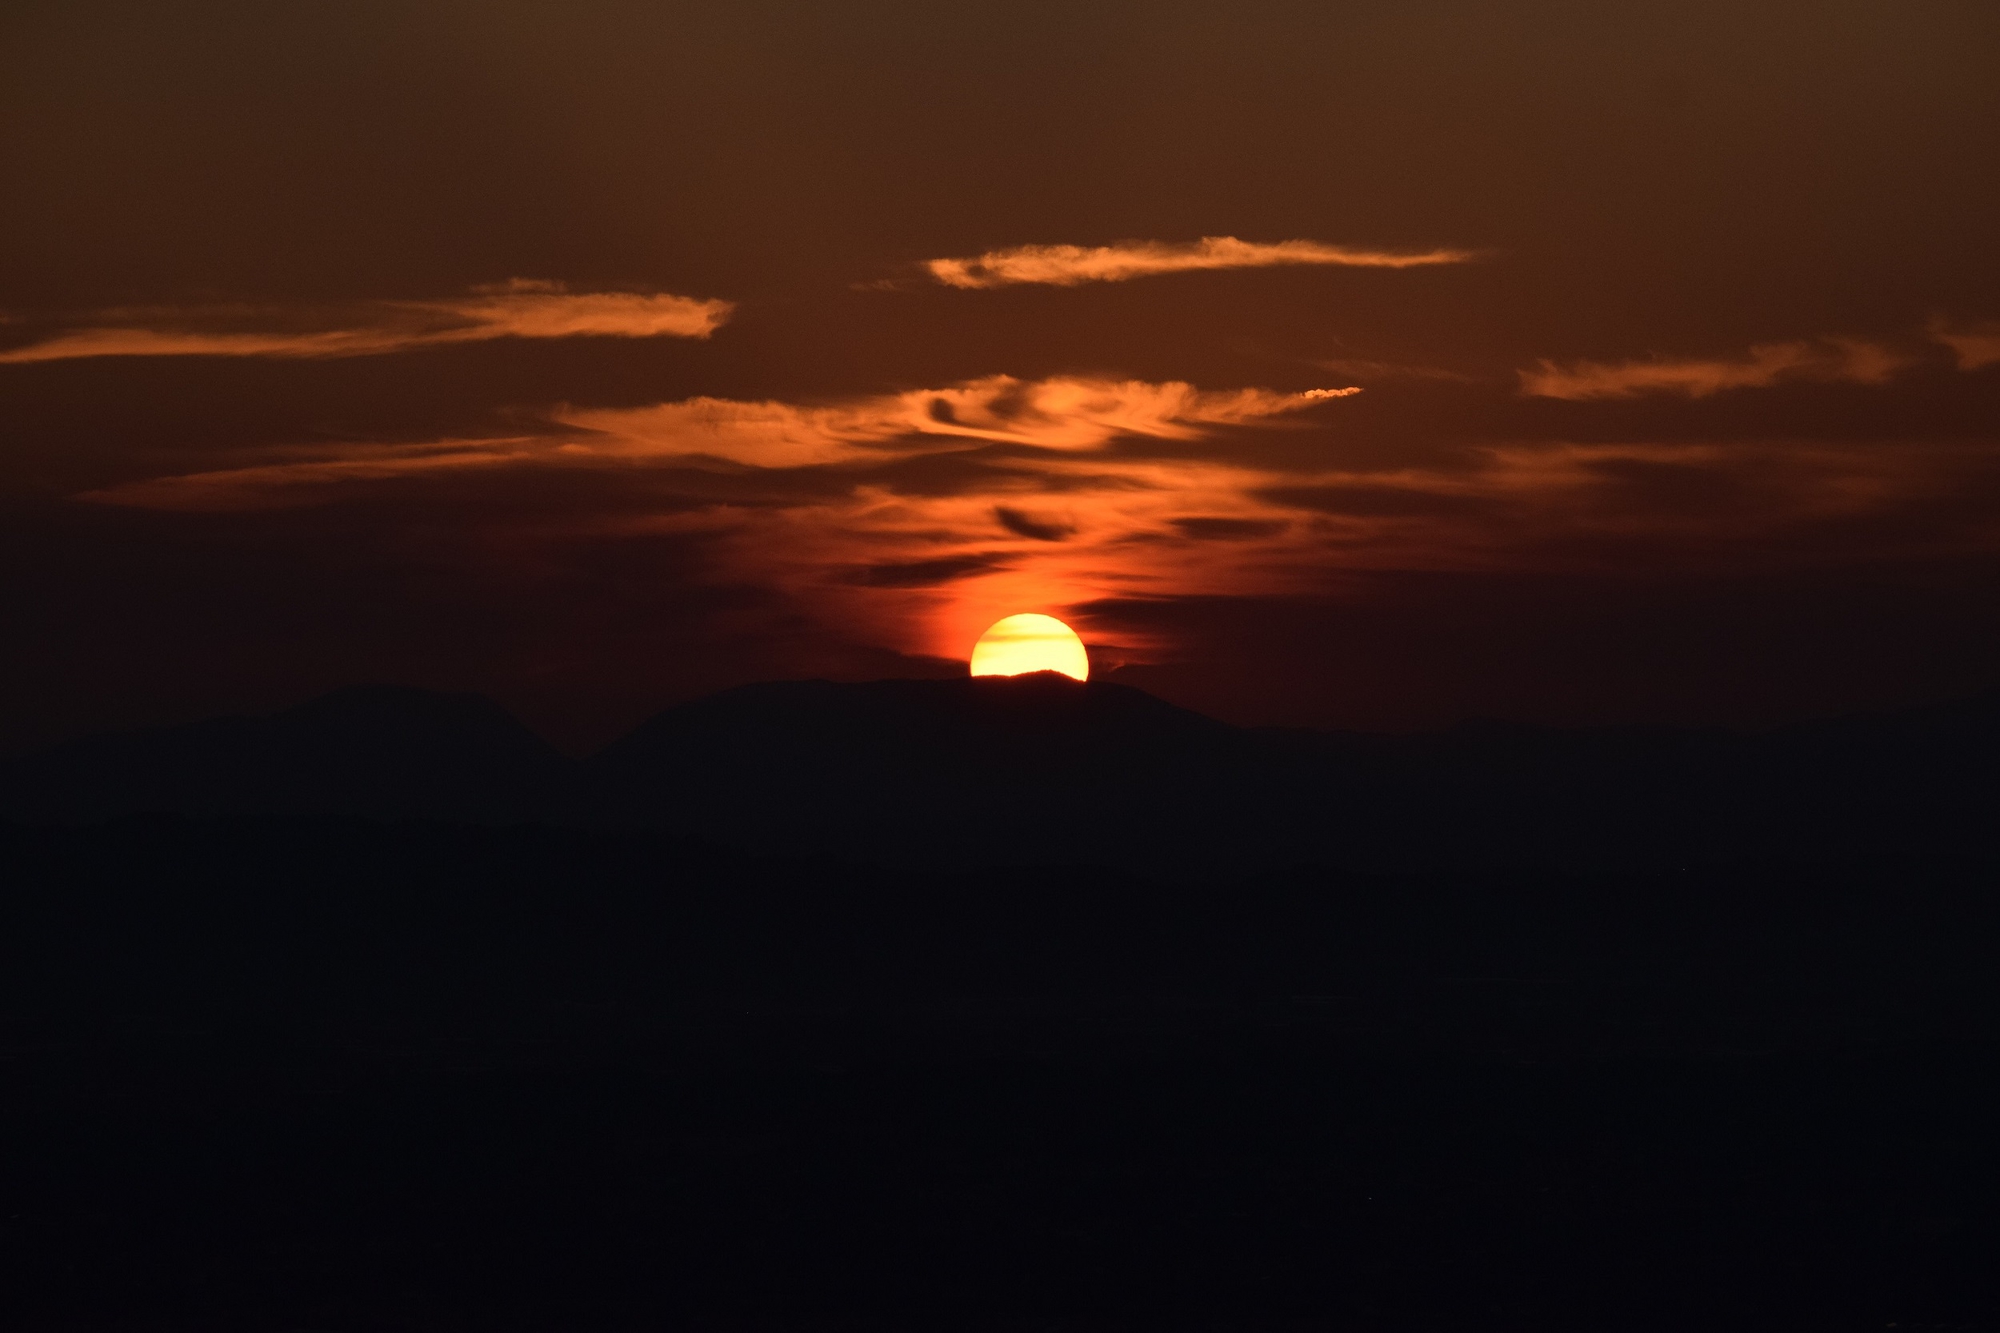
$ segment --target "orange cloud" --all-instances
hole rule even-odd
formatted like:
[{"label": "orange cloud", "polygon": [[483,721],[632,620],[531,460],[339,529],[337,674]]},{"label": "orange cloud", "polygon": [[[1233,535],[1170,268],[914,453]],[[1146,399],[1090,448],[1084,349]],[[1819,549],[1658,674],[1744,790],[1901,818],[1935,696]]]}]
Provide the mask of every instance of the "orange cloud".
[{"label": "orange cloud", "polygon": [[1098,247],[1067,245],[1032,245],[993,251],[972,258],[943,258],[926,261],[925,267],[939,283],[973,290],[1019,284],[1070,286],[1099,281],[1111,282],[1164,273],[1293,265],[1321,265],[1398,268],[1465,262],[1474,256],[1468,251],[1449,249],[1407,252],[1371,250],[1298,240],[1271,243],[1245,242],[1234,237],[1208,237],[1192,243],[1141,241]]},{"label": "orange cloud", "polygon": [[[84,497],[102,503],[160,509],[268,508],[364,498],[375,486],[487,475],[485,495],[512,473],[573,473],[559,489],[527,476],[510,495],[529,497],[521,542],[689,537],[716,581],[770,590],[848,633],[907,651],[962,656],[983,628],[1010,613],[1041,610],[1078,624],[1108,661],[1156,658],[1165,646],[1091,627],[1091,604],[1189,596],[1314,594],[1359,571],[1711,567],[1849,557],[1856,552],[2000,548],[2000,531],[1979,499],[2000,481],[2000,453],[1979,442],[1510,443],[1496,446],[1440,445],[1389,463],[1374,450],[1343,450],[1336,411],[1324,414],[1325,432],[1272,447],[1260,430],[1307,423],[1337,392],[1205,391],[1187,383],[992,376],[947,387],[808,404],[700,398],[634,409],[564,409],[543,434],[405,444],[306,446],[268,452],[243,466],[135,482]],[[564,500],[537,509],[533,495],[559,490]]]},{"label": "orange cloud", "polygon": [[1430,381],[1464,383],[1476,382],[1474,376],[1440,367],[1358,358],[1337,358],[1316,362],[1321,368],[1345,376],[1364,380],[1391,381]]},{"label": "orange cloud", "polygon": [[[1997,464],[1992,449],[1967,445],[1836,446],[1783,441],[1731,445],[1526,443],[1454,453],[1426,466],[1384,469],[1327,462],[1294,470],[1238,459],[1237,441],[1217,434],[1198,456],[1141,457],[1061,451],[996,460],[948,490],[910,489],[888,472],[862,471],[851,488],[768,506],[715,505],[637,521],[631,531],[703,533],[731,580],[783,590],[796,604],[906,650],[961,657],[983,629],[1006,614],[1035,609],[1077,623],[1096,646],[1125,661],[1152,660],[1167,645],[1092,630],[1086,608],[1101,600],[1318,593],[1347,574],[1374,571],[1462,571],[1510,568],[1740,568],[1747,563],[1851,557],[1862,544],[1904,550],[2000,547],[2000,527],[1959,514],[1963,494],[1991,486]],[[1909,520],[1941,505],[1954,513],[1939,523]]]},{"label": "orange cloud", "polygon": [[[1273,423],[1345,393],[1283,393],[1262,389],[1204,391],[1186,383],[994,376],[940,389],[874,396],[817,406],[696,399],[639,409],[568,410],[547,436],[287,449],[247,466],[145,480],[88,494],[93,502],[156,509],[201,510],[271,508],[349,497],[368,483],[518,468],[669,471],[710,496],[638,518],[564,515],[596,532],[700,533],[731,578],[776,587],[879,628],[882,639],[935,651],[963,651],[956,639],[1024,606],[1061,608],[1089,598],[1154,589],[1223,590],[1244,584],[1248,569],[1271,558],[1284,526],[1254,494],[1270,474],[1223,459],[1180,456],[1183,449],[1225,431]],[[951,478],[913,491],[887,473],[906,461],[957,457]],[[1167,458],[1113,449],[1115,442],[1151,440],[1175,445]],[[760,499],[758,477],[789,477]]]},{"label": "orange cloud", "polygon": [[1971,371],[2000,363],[2000,322],[1982,321],[1963,327],[1955,328],[1940,319],[1931,325],[1930,334],[1934,340],[1951,348],[1960,370]]},{"label": "orange cloud", "polygon": [[705,338],[730,317],[731,302],[629,292],[569,292],[558,284],[517,279],[458,299],[373,302],[336,327],[302,330],[227,329],[214,326],[244,321],[245,311],[224,309],[149,312],[145,320],[76,329],[38,343],[0,352],[0,363],[25,363],[108,356],[220,356],[290,358],[332,358],[386,354],[420,348],[504,338],[554,338],[596,336],[638,338],[662,336]]},{"label": "orange cloud", "polygon": [[1009,376],[992,376],[950,387],[877,396],[819,407],[702,398],[645,408],[568,411],[560,420],[602,438],[572,446],[628,457],[702,455],[754,467],[796,467],[848,461],[898,451],[964,447],[980,442],[1010,443],[1060,451],[1094,450],[1120,435],[1191,440],[1218,426],[1245,424],[1296,412],[1323,398],[1344,396],[1358,389],[1312,390],[1291,395],[1257,388],[1212,393],[1183,382],[1116,381],[1070,377],[1025,382]]},{"label": "orange cloud", "polygon": [[1854,339],[1832,338],[1817,342],[1803,341],[1754,345],[1746,357],[1731,359],[1657,359],[1613,363],[1581,362],[1565,367],[1543,359],[1536,370],[1519,372],[1523,394],[1569,400],[1625,398],[1651,393],[1675,393],[1698,398],[1729,389],[1770,387],[1786,380],[1883,384],[1911,362],[1911,358],[1879,344]]},{"label": "orange cloud", "polygon": [[699,398],[632,409],[564,409],[548,435],[406,444],[350,444],[277,450],[275,460],[251,466],[150,479],[86,494],[92,501],[148,508],[237,508],[300,503],[306,498],[281,492],[339,482],[499,466],[608,467],[671,463],[686,467],[718,462],[749,469],[788,469],[863,462],[998,443],[1024,446],[1054,454],[1096,451],[1118,437],[1194,440],[1218,427],[1263,423],[1360,390],[1351,388],[1286,394],[1263,389],[1204,392],[1185,382],[1114,381],[1064,377],[1035,381],[995,375],[947,388],[868,397],[821,406]]},{"label": "orange cloud", "polygon": [[411,444],[348,444],[333,452],[291,448],[273,451],[278,461],[250,466],[152,478],[80,494],[79,499],[131,508],[192,511],[221,511],[279,508],[310,503],[321,498],[312,489],[342,482],[363,482],[531,462],[548,448],[548,441],[535,436],[501,439],[450,439]]}]

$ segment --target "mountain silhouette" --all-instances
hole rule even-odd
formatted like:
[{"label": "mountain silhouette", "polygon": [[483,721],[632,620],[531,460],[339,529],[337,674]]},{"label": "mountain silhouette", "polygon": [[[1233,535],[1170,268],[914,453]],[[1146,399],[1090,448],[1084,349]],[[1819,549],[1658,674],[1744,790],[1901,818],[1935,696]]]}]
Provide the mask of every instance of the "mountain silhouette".
[{"label": "mountain silhouette", "polygon": [[904,862],[1095,862],[1175,875],[1305,863],[1393,871],[1483,866],[1637,866],[1753,856],[1816,859],[1921,847],[1934,852],[1991,854],[2000,844],[1984,812],[2000,794],[2000,695],[1896,713],[1807,723],[1759,732],[1658,728],[1561,729],[1474,721],[1441,733],[1401,736],[1234,728],[1174,707],[1129,687],[1044,674],[1035,677],[863,683],[789,682],[746,687],[666,711],[584,764],[573,812],[587,820],[654,827],[764,849]]},{"label": "mountain silhouette", "polygon": [[1197,875],[1306,863],[1377,872],[1512,866],[1643,866],[1750,857],[1819,859],[1910,850],[1988,856],[2000,849],[1990,812],[2000,794],[2000,694],[1896,713],[1813,722],[1757,732],[1655,728],[1558,729],[1476,721],[1439,733],[1402,736],[1247,729],[1229,726],[1119,684],[1042,673],[1014,678],[775,682],[745,686],[665,710],[588,760],[570,762],[483,697],[386,687],[348,689],[281,713],[86,739],[0,766],[0,811],[15,819],[80,821],[133,813],[350,815],[646,829],[765,852],[901,864],[1107,864],[1154,874]]},{"label": "mountain silhouette", "polygon": [[1221,781],[1255,751],[1244,733],[1126,686],[1042,673],[1023,676],[840,684],[821,680],[752,685],[667,710],[584,764],[575,810],[588,819],[649,826],[779,851],[895,861],[1047,862],[1139,854],[1175,838],[1164,820],[1188,797]]},{"label": "mountain silhouette", "polygon": [[821,680],[752,684],[672,708],[647,721],[593,759],[594,768],[633,774],[676,763],[682,757],[724,761],[747,746],[803,756],[844,754],[864,763],[870,756],[1027,770],[1047,765],[1054,744],[1063,760],[1092,759],[1134,751],[1210,747],[1236,730],[1131,687],[1103,682],[1080,682],[1052,670],[1019,676],[837,683]]},{"label": "mountain silhouette", "polygon": [[[227,1328],[632,1326],[807,1328],[951,1325],[967,1291],[1025,1292],[1032,1313],[976,1327],[1306,1327],[1349,1309],[1363,1327],[1601,1329],[1705,1272],[1754,1328],[1839,1328],[1986,1307],[1992,1262],[2000,905],[1992,894],[1999,698],[1767,730],[1551,729],[1483,722],[1412,737],[1231,728],[1113,683],[1022,679],[755,684],[667,710],[589,760],[565,761],[488,700],[409,689],[351,689],[281,713],[88,739],[0,767],[0,1048],[12,1077],[0,1104],[1,1294],[13,1327]],[[1679,1322],[1715,1322],[1705,1292]]]},{"label": "mountain silhouette", "polygon": [[185,725],[90,737],[0,765],[0,813],[31,821],[82,821],[141,812],[205,816],[271,814],[386,818],[421,817],[483,821],[522,817],[540,808],[567,765],[554,749],[493,702],[478,695],[386,686],[347,688],[266,717],[222,717]]}]

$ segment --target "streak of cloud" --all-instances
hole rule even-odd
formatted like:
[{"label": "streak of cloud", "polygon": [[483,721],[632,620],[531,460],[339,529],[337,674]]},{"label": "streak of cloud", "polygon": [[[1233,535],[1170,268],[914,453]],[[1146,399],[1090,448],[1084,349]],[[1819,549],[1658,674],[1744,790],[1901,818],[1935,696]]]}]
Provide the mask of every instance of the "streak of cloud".
[{"label": "streak of cloud", "polygon": [[1137,241],[1097,247],[1070,245],[1030,245],[987,252],[974,257],[932,259],[923,265],[939,283],[967,290],[1022,284],[1073,286],[1089,282],[1117,282],[1150,275],[1194,271],[1300,265],[1319,265],[1394,269],[1465,262],[1474,256],[1469,250],[1443,249],[1409,252],[1364,249],[1303,240],[1261,243],[1226,237],[1206,237],[1191,243]]},{"label": "streak of cloud", "polygon": [[1880,344],[1857,339],[1829,339],[1753,345],[1747,356],[1731,359],[1652,359],[1611,363],[1579,362],[1565,367],[1544,359],[1535,370],[1519,371],[1522,394],[1573,401],[1624,398],[1663,392],[1701,398],[1730,389],[1767,388],[1786,381],[1843,382],[1880,386],[1912,362],[1912,358]]},{"label": "streak of cloud", "polygon": [[995,505],[994,515],[1001,526],[1016,535],[1043,542],[1060,542],[1075,534],[1076,528],[1074,524],[1052,519],[1038,519],[1012,507]]},{"label": "streak of cloud", "polygon": [[636,456],[704,455],[754,467],[799,467],[878,457],[884,452],[963,447],[984,441],[1061,451],[1091,451],[1120,436],[1192,440],[1217,427],[1272,420],[1357,390],[1314,390],[1289,394],[1259,388],[1207,392],[1185,382],[1118,381],[1077,377],[1025,381],[1009,376],[992,376],[941,389],[922,389],[814,407],[774,402],[745,403],[703,398],[645,408],[572,411],[561,417],[565,424],[606,437],[603,442],[581,445]]},{"label": "streak of cloud", "polygon": [[554,283],[517,279],[458,298],[430,301],[383,301],[364,306],[333,327],[298,329],[228,328],[274,313],[222,308],[134,312],[121,322],[74,329],[36,343],[0,352],[0,363],[28,363],[111,356],[202,356],[319,359],[379,355],[423,348],[507,338],[549,339],[585,336],[643,338],[664,336],[706,338],[727,320],[735,307],[726,301],[632,292],[571,292]]},{"label": "streak of cloud", "polygon": [[[664,535],[697,539],[734,583],[776,590],[875,628],[878,642],[960,653],[959,639],[1023,605],[1057,608],[1090,598],[1183,588],[1223,592],[1250,579],[1244,569],[1270,557],[1282,524],[1251,493],[1269,474],[1227,459],[1224,434],[1273,424],[1320,406],[1326,398],[1261,389],[1206,391],[1186,383],[993,376],[952,386],[814,405],[696,399],[636,409],[568,410],[555,415],[546,434],[408,444],[339,444],[272,451],[248,466],[142,480],[86,494],[95,503],[161,510],[241,510],[360,500],[375,486],[524,470],[650,474],[659,486],[696,491],[637,519],[629,512],[567,510],[547,522],[604,537]],[[913,489],[899,470],[926,456],[952,465]],[[1112,447],[1131,440],[1171,443],[1167,456]]]},{"label": "streak of cloud", "polygon": [[1477,380],[1474,376],[1441,367],[1357,358],[1325,359],[1316,363],[1320,368],[1345,376],[1366,381],[1430,381],[1454,383],[1472,383]]},{"label": "streak of cloud", "polygon": [[[1305,424],[1326,398],[1260,389],[1211,392],[1186,383],[993,376],[954,385],[811,404],[694,399],[640,408],[560,410],[541,433],[408,444],[316,444],[235,457],[241,466],[130,482],[83,497],[99,503],[159,510],[269,509],[427,495],[433,504],[504,492],[533,517],[509,550],[551,541],[672,541],[697,550],[715,582],[767,594],[882,646],[940,656],[961,655],[986,624],[1026,608],[1058,613],[1108,602],[1214,596],[1310,596],[1368,571],[1687,570],[2000,548],[1988,498],[2000,481],[2000,457],[1988,442],[1769,440],[1453,443],[1388,457],[1339,435],[1340,411],[1325,412],[1321,430],[1282,440],[1258,430]],[[1092,640],[1140,662],[1164,646],[1105,630]]]},{"label": "streak of cloud", "polygon": [[340,483],[366,482],[530,463],[547,451],[549,440],[524,436],[500,439],[449,439],[410,444],[345,444],[336,453],[309,449],[275,449],[273,461],[250,466],[157,477],[82,493],[78,499],[130,508],[193,511],[224,511],[281,508],[314,503],[330,498],[328,488]]},{"label": "streak of cloud", "polygon": [[483,467],[534,466],[578,468],[716,464],[762,470],[859,465],[923,453],[1008,444],[1057,454],[1094,452],[1120,436],[1193,441],[1218,428],[1268,422],[1358,390],[1281,393],[1260,388],[1207,392],[1185,382],[1116,381],[1063,377],[1026,382],[1003,374],[944,388],[866,397],[820,406],[698,398],[631,409],[566,409],[556,414],[547,434],[406,444],[349,443],[279,449],[270,461],[251,466],[148,479],[86,494],[92,501],[147,508],[239,508],[311,502],[293,489]]},{"label": "streak of cloud", "polygon": [[848,581],[866,587],[904,589],[934,587],[1005,566],[1009,558],[1005,554],[973,553],[936,560],[895,562],[861,566],[849,573]]},{"label": "streak of cloud", "polygon": [[2000,322],[1984,321],[1957,327],[1941,320],[1931,324],[1930,333],[1934,340],[1951,348],[1959,370],[1972,371],[2000,363]]}]

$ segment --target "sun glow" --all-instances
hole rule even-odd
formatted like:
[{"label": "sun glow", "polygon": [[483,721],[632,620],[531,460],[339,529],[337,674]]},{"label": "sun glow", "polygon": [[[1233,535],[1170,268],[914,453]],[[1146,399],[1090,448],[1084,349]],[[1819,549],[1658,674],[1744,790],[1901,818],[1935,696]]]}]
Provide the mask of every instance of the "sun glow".
[{"label": "sun glow", "polygon": [[971,676],[1011,676],[1040,671],[1055,671],[1081,681],[1089,677],[1088,655],[1079,636],[1061,620],[1041,614],[1018,614],[1003,618],[985,631],[971,652],[970,671]]}]

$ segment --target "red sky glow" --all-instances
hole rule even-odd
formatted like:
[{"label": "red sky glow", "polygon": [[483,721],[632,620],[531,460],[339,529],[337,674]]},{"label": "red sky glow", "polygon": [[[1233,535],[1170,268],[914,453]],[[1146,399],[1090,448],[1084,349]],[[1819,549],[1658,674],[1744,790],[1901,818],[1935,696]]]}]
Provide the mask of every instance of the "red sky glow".
[{"label": "red sky glow", "polygon": [[0,390],[7,398],[4,561],[15,675],[0,745],[291,701],[362,679],[488,691],[572,749],[593,745],[662,705],[751,679],[956,674],[980,631],[1010,613],[1055,614],[1084,634],[1099,673],[1237,721],[1370,728],[1435,726],[1478,715],[1561,722],[1754,722],[1951,696],[2000,684],[2000,273],[1990,235],[2000,143],[1999,18],[1989,4],[1392,5],[912,6],[437,3],[269,12],[201,1],[173,18],[137,4],[25,5],[0,22],[0,155],[25,207],[0,217]]}]

